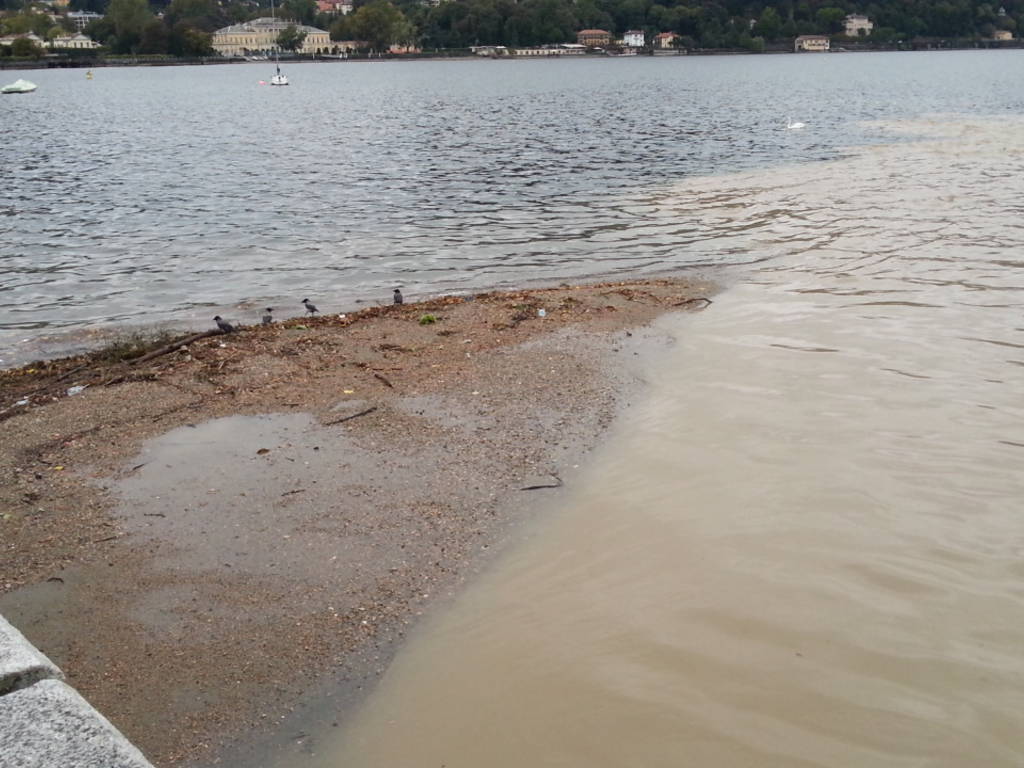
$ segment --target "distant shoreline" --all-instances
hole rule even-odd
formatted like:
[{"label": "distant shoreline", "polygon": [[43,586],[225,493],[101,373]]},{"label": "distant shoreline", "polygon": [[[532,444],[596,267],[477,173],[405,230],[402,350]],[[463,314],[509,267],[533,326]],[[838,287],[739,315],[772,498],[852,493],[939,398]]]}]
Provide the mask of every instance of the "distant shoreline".
[{"label": "distant shoreline", "polygon": [[[533,56],[505,56],[491,57],[459,52],[450,53],[394,54],[379,57],[353,56],[343,59],[332,57],[288,57],[285,63],[320,63],[324,64],[411,61],[468,61],[481,60],[516,61],[636,58],[672,58],[698,56],[765,55],[798,54],[787,47],[754,52],[740,49],[717,49],[669,50],[631,54],[600,54]],[[120,59],[76,57],[56,60],[22,60],[0,59],[0,70],[92,69],[114,67],[151,67],[225,65],[259,63],[240,58],[211,57],[205,58],[171,58],[149,59],[138,57]],[[968,45],[944,45],[940,42],[905,45],[882,45],[867,47],[856,44],[852,47],[838,46],[824,54],[872,53],[887,52],[927,52],[1002,50],[1024,50],[1024,38],[1005,42]],[[823,55],[809,52],[799,52],[799,55]]]}]

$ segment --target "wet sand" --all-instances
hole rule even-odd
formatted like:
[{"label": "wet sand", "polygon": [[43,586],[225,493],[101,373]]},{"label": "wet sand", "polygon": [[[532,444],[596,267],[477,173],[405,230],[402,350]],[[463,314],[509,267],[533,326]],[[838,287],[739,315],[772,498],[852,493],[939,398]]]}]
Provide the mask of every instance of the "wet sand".
[{"label": "wet sand", "polygon": [[248,764],[269,750],[303,750],[305,720],[335,718],[379,676],[410,625],[430,606],[452,595],[501,545],[511,528],[567,479],[639,383],[629,370],[632,356],[665,340],[642,327],[664,311],[702,309],[708,283],[667,279],[498,293],[368,309],[343,317],[301,318],[209,338],[144,363],[102,363],[86,356],[0,373],[2,547],[0,611],[67,672],[70,682],[158,764]]}]

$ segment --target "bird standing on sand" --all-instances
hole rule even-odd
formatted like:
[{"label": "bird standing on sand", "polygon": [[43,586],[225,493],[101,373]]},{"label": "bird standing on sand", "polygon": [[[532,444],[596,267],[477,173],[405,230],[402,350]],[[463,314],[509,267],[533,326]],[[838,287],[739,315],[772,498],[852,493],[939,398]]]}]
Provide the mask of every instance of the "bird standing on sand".
[{"label": "bird standing on sand", "polygon": [[234,332],[235,328],[231,324],[224,320],[218,315],[213,318],[221,332],[226,334]]},{"label": "bird standing on sand", "polygon": [[272,308],[265,308],[265,313],[262,317],[262,325],[269,325],[273,323]]},{"label": "bird standing on sand", "polygon": [[310,302],[308,298],[305,298],[302,302],[306,309],[308,314],[317,314],[318,310],[315,305]]},{"label": "bird standing on sand", "polygon": [[399,288],[395,288],[393,295],[393,301],[395,305],[401,305],[404,303],[404,299]]}]

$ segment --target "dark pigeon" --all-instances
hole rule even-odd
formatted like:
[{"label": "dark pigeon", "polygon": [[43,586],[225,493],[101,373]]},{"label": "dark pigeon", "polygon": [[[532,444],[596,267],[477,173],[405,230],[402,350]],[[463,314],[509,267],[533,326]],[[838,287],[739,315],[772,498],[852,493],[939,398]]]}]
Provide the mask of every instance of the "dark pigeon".
[{"label": "dark pigeon", "polygon": [[220,330],[224,333],[231,333],[235,331],[234,326],[224,320],[218,315],[213,318],[217,325]]}]

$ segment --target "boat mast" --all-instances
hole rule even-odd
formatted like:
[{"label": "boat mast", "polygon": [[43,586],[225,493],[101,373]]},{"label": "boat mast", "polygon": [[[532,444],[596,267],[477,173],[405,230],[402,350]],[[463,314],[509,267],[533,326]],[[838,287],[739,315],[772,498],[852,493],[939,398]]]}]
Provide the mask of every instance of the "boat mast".
[{"label": "boat mast", "polygon": [[[278,51],[278,47],[274,38],[271,39],[271,44],[275,54],[275,61],[277,73],[279,76],[280,74]],[[274,4],[274,0],[270,0],[272,16],[272,21],[276,20]],[[272,30],[276,27],[272,22],[271,29]]]}]

